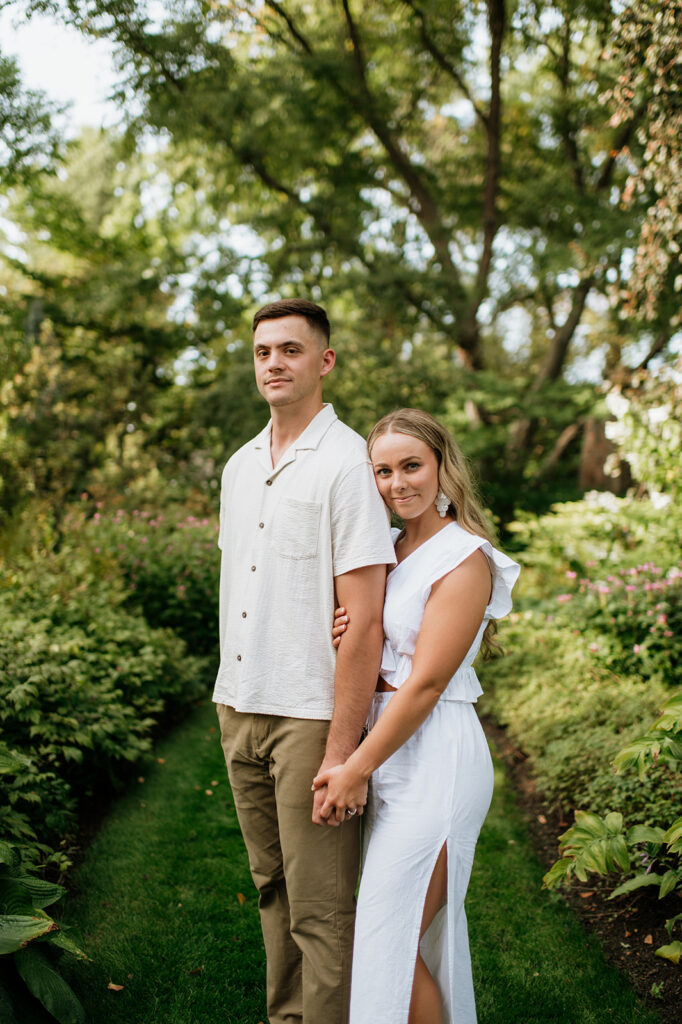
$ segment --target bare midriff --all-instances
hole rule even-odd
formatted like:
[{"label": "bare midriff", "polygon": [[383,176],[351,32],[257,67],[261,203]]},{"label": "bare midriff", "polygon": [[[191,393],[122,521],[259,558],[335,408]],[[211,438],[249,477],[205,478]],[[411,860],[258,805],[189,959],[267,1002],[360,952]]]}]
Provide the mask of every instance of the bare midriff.
[{"label": "bare midriff", "polygon": [[377,683],[375,692],[394,692],[397,688],[389,684],[381,677],[379,677]]}]

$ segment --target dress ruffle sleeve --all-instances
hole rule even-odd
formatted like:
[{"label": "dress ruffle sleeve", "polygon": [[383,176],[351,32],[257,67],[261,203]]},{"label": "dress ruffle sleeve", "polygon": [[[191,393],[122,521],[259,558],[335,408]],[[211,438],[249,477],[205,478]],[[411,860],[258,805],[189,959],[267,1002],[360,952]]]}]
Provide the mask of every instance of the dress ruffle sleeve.
[{"label": "dress ruffle sleeve", "polygon": [[483,538],[473,534],[462,537],[460,533],[461,542],[456,548],[442,547],[434,552],[424,578],[422,590],[422,599],[426,601],[435,582],[442,578],[459,565],[476,550],[481,549],[489,562],[493,577],[493,587],[491,599],[485,611],[485,619],[502,618],[510,612],[512,607],[511,591],[520,573],[519,565]]}]

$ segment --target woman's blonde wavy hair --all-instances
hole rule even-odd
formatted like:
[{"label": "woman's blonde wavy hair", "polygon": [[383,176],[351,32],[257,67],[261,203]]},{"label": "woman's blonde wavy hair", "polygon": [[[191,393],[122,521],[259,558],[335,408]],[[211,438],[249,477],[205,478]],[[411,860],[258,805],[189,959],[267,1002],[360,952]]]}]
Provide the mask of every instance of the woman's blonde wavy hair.
[{"label": "woman's blonde wavy hair", "polygon": [[[422,410],[411,408],[403,408],[394,411],[381,418],[370,432],[366,443],[371,457],[372,448],[377,438],[385,434],[398,433],[414,437],[428,445],[437,457],[439,486],[449,500],[449,513],[462,528],[495,544],[496,540],[494,528],[483,510],[477,487],[466,459],[459,447],[445,427],[430,414]],[[501,653],[502,647],[495,638],[497,624],[495,620],[489,620],[482,640],[483,656],[487,659]]]}]

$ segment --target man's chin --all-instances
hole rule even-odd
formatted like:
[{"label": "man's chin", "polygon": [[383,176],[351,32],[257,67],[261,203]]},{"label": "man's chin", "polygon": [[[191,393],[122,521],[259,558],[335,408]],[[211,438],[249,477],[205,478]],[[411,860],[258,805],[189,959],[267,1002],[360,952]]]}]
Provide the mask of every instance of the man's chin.
[{"label": "man's chin", "polygon": [[294,397],[290,394],[285,394],[272,389],[267,389],[264,396],[271,407],[282,407],[291,404],[295,401]]}]

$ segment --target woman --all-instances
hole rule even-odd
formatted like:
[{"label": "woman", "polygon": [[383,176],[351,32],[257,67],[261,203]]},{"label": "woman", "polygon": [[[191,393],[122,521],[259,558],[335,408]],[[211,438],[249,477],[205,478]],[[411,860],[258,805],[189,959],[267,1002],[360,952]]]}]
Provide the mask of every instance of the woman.
[{"label": "woman", "polygon": [[[494,548],[461,453],[446,430],[426,412],[403,408],[381,419],[367,441],[378,487],[386,504],[404,523],[403,531],[393,530],[397,565],[388,573],[384,612],[385,641],[379,680],[369,719],[370,734],[344,764],[320,774],[312,785],[329,787],[322,813],[342,819],[364,809],[371,777],[362,877],[358,899],[351,992],[350,1024],[474,1024],[476,1019],[464,902],[477,838],[492,796],[492,766],[487,744],[473,706],[481,691],[472,663],[480,647],[493,649],[494,620],[508,613],[519,566]],[[346,620],[341,609],[335,622],[335,636],[342,635]]]}]

